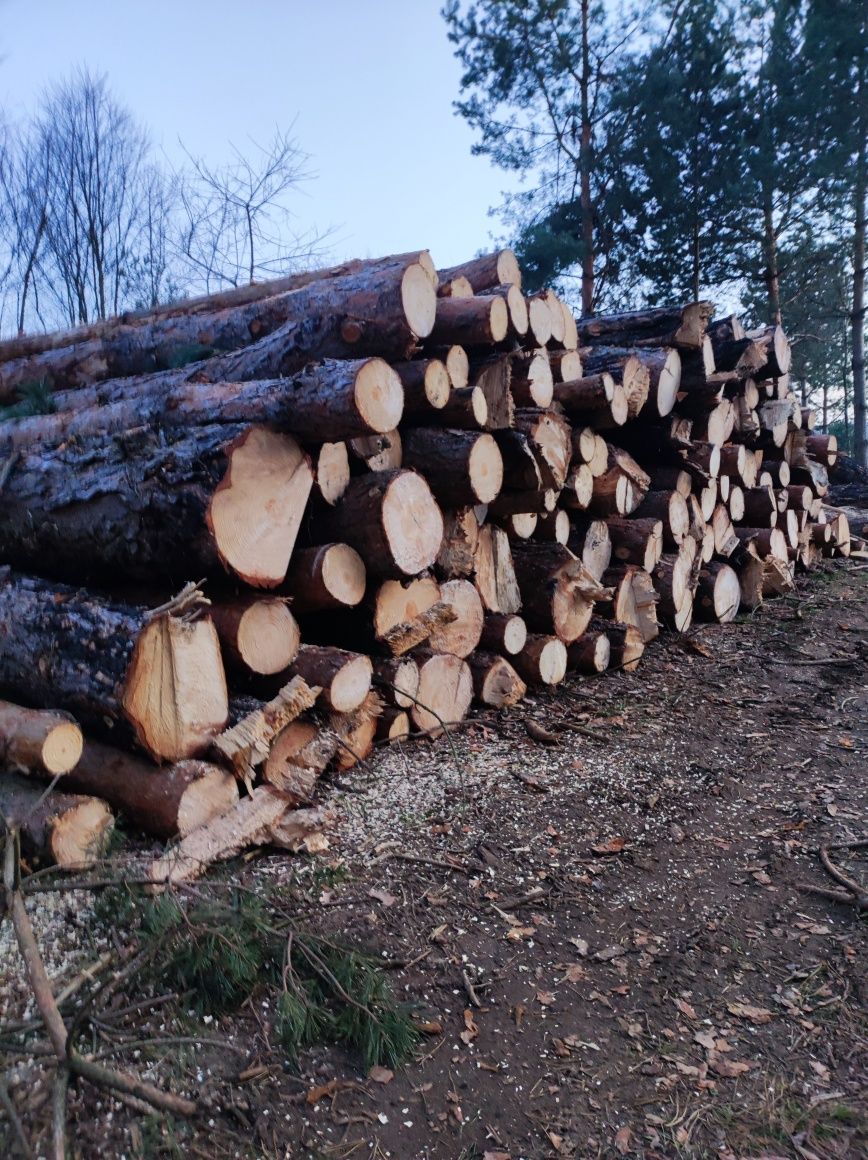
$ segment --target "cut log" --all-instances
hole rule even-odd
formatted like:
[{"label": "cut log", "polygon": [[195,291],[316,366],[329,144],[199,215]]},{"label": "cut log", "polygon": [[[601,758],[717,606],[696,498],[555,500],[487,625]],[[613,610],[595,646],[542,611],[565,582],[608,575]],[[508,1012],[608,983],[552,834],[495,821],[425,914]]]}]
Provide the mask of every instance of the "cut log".
[{"label": "cut log", "polygon": [[467,507],[444,512],[444,536],[436,562],[436,568],[439,575],[446,579],[451,579],[472,576],[475,564],[475,556],[479,534],[479,520],[473,507]]},{"label": "cut log", "polygon": [[521,701],[527,693],[527,687],[510,662],[500,656],[482,652],[475,652],[468,660],[473,680],[474,693],[477,700],[486,705],[496,708],[510,707]]},{"label": "cut log", "polygon": [[370,658],[364,655],[333,647],[306,644],[301,646],[290,671],[292,676],[299,676],[311,687],[320,686],[321,698],[335,712],[346,713],[354,711],[363,703],[371,688],[372,674],[372,664]]},{"label": "cut log", "polygon": [[565,301],[561,300],[560,305],[564,318],[564,333],[563,344],[567,352],[574,353],[578,347],[578,329],[576,321],[571,309]]},{"label": "cut log", "polygon": [[838,445],[836,436],[821,434],[807,436],[806,443],[806,450],[809,455],[827,467],[832,467],[838,459]]},{"label": "cut log", "polygon": [[466,430],[471,431],[484,429],[488,422],[488,404],[482,388],[478,386],[453,389],[445,406],[435,413],[428,412],[427,424]]},{"label": "cut log", "polygon": [[781,510],[786,510],[787,507],[798,512],[810,512],[814,499],[811,489],[807,486],[792,484],[785,488],[781,489],[781,499],[785,499],[785,504]]},{"label": "cut log", "polygon": [[609,666],[611,654],[611,647],[609,639],[605,632],[599,631],[586,633],[568,646],[567,651],[567,659],[568,669],[591,675],[604,672]]},{"label": "cut log", "polygon": [[420,680],[416,703],[411,711],[411,717],[418,730],[437,736],[442,733],[443,727],[459,723],[467,714],[473,698],[473,681],[470,669],[465,660],[450,654],[423,655],[420,664]]},{"label": "cut log", "polygon": [[495,431],[494,436],[500,451],[503,463],[503,487],[509,491],[539,491],[543,489],[542,473],[537,456],[532,449],[527,435],[520,431],[511,429]]},{"label": "cut log", "polygon": [[593,498],[588,510],[596,516],[628,515],[638,507],[650,486],[650,477],[628,453],[609,444],[607,451],[607,467],[605,472],[595,478]]},{"label": "cut log", "polygon": [[541,488],[537,490],[523,490],[517,491],[503,490],[493,502],[488,505],[488,515],[495,520],[502,520],[508,517],[529,514],[545,515],[555,510],[559,496],[557,490]]},{"label": "cut log", "polygon": [[506,338],[509,327],[509,311],[505,299],[496,295],[481,295],[471,298],[454,298],[450,297],[438,299],[436,305],[436,317],[430,340],[432,345],[444,345],[457,344],[467,347],[498,345]]},{"label": "cut log", "polygon": [[774,526],[778,510],[777,499],[773,490],[769,485],[765,487],[750,488],[743,491],[744,513],[743,519],[751,526]]},{"label": "cut log", "polygon": [[450,653],[465,659],[480,643],[484,619],[484,609],[477,589],[469,580],[457,579],[443,583],[440,590],[442,602],[452,609],[455,616],[450,623],[436,628],[428,638],[427,645],[434,653]]},{"label": "cut log", "polygon": [[314,461],[315,482],[318,494],[324,502],[332,506],[338,502],[345,492],[350,483],[350,468],[346,442],[330,442],[322,445],[316,454]]},{"label": "cut log", "polygon": [[320,691],[319,687],[311,688],[299,677],[295,677],[269,701],[264,703],[248,697],[234,699],[232,706],[233,726],[214,738],[213,748],[226,759],[238,777],[250,787],[258,769],[267,758],[274,740],[285,727],[313,705]]},{"label": "cut log", "polygon": [[329,718],[329,727],[339,741],[334,763],[337,773],[345,771],[366,760],[373,751],[377,731],[378,721],[383,709],[382,702],[376,693],[370,692],[361,706],[349,713],[332,713]]},{"label": "cut log", "polygon": [[638,345],[658,347],[673,346],[688,349],[697,349],[701,347],[713,309],[709,302],[695,302],[685,306],[652,308],[618,314],[602,315],[580,320],[578,324],[580,342],[597,344],[602,341],[609,345]]},{"label": "cut log", "polygon": [[294,610],[299,613],[307,613],[358,606],[363,598],[366,584],[366,569],[363,561],[354,549],[345,544],[333,543],[296,551],[292,557],[283,588],[292,599]]},{"label": "cut log", "polygon": [[610,517],[606,523],[611,544],[611,555],[617,561],[636,565],[651,573],[661,558],[664,548],[663,521],[652,517],[644,518],[630,518]]},{"label": "cut log", "polygon": [[89,868],[106,853],[113,828],[113,817],[107,805],[98,798],[54,792],[45,796],[43,787],[29,779],[7,772],[0,772],[0,812],[9,828],[20,832],[23,854],[68,870]]},{"label": "cut log", "polygon": [[572,454],[572,439],[570,426],[562,416],[550,411],[529,408],[515,410],[515,429],[527,438],[529,447],[539,467],[543,487],[558,490],[564,486]]},{"label": "cut log", "polygon": [[496,286],[510,284],[521,287],[521,271],[514,252],[508,248],[487,254],[456,266],[438,271],[440,282],[450,282],[457,278],[466,278],[472,286],[474,293],[479,294]]},{"label": "cut log", "polygon": [[[571,530],[571,524],[568,512],[564,510],[557,510],[542,516],[533,516],[534,526],[531,537],[519,537],[524,539],[531,538],[543,542],[552,542],[564,545],[568,543]],[[588,491],[592,491],[592,478],[586,465],[579,465],[585,468],[589,482]],[[568,477],[567,486],[571,482]]]},{"label": "cut log", "polygon": [[[404,388],[404,421],[421,416],[423,421],[429,416],[432,409],[439,410],[447,404],[452,390],[452,385],[446,363],[437,358],[432,358],[394,364],[393,370],[398,376]],[[390,427],[398,425],[396,420]]]},{"label": "cut log", "polygon": [[445,362],[453,389],[457,390],[467,387],[469,383],[469,358],[463,347],[457,344],[443,349],[440,356]]},{"label": "cut log", "polygon": [[629,416],[629,402],[623,386],[615,381],[611,375],[605,372],[597,375],[586,376],[581,379],[553,384],[553,398],[570,417],[578,421],[589,420],[596,426],[622,426]]},{"label": "cut log", "polygon": [[268,784],[258,787],[227,810],[193,832],[150,866],[149,875],[153,885],[150,889],[156,892],[199,877],[215,862],[228,859],[254,846],[273,846],[293,851],[322,852],[328,845],[324,832],[332,822],[332,814],[323,808],[293,809],[291,798]]},{"label": "cut log", "polygon": [[385,577],[413,576],[434,564],[443,536],[443,517],[425,480],[415,472],[402,470],[372,474],[354,479],[340,503],[310,530],[324,542],[346,542],[360,554],[370,575]]},{"label": "cut log", "polygon": [[529,634],[525,646],[512,660],[513,666],[525,683],[530,686],[553,686],[562,682],[567,672],[567,649],[563,641],[554,636]]},{"label": "cut log", "polygon": [[497,444],[491,434],[448,429],[418,428],[408,431],[404,437],[404,461],[407,466],[420,472],[425,478],[438,501],[448,508],[488,503],[499,494],[503,480],[503,461]]},{"label": "cut log", "polygon": [[487,612],[485,616],[479,646],[485,651],[499,655],[514,656],[523,649],[527,639],[527,628],[524,619],[518,615]]},{"label": "cut log", "polygon": [[240,430],[221,424],[193,429],[169,443],[156,432],[142,430],[128,440],[99,440],[43,453],[22,453],[6,482],[0,512],[0,554],[8,563],[60,573],[73,580],[123,576],[151,583],[160,577],[174,582],[222,571],[224,566],[255,587],[274,587],[283,579],[313,482],[311,465],[293,438],[258,426]]},{"label": "cut log", "polygon": [[693,433],[695,439],[721,446],[728,441],[733,432],[735,421],[735,411],[731,402],[724,398],[711,410],[694,420]]},{"label": "cut log", "polygon": [[359,463],[363,464],[362,472],[383,472],[399,470],[403,464],[403,449],[400,431],[396,429],[381,434],[354,438],[350,440],[348,445],[353,457],[353,474],[358,474]]},{"label": "cut log", "polygon": [[754,528],[739,527],[734,530],[742,544],[753,544],[759,557],[763,559],[771,555],[781,559],[786,559],[789,545],[784,531],[779,528]]},{"label": "cut log", "polygon": [[740,607],[748,611],[753,611],[761,605],[763,600],[763,589],[764,563],[759,556],[747,551],[739,561],[737,566],[740,588]]},{"label": "cut log", "polygon": [[750,336],[761,348],[765,355],[764,365],[760,366],[755,373],[755,377],[758,381],[773,378],[779,378],[788,374],[791,363],[791,346],[781,326],[773,326],[759,332],[753,332]]},{"label": "cut log", "polygon": [[402,656],[388,659],[373,659],[373,678],[377,691],[386,704],[405,709],[411,708],[418,693],[419,679],[419,670],[417,662],[411,657]]},{"label": "cut log", "polygon": [[438,297],[460,297],[465,298],[472,297],[474,293],[472,285],[466,277],[460,276],[445,282],[441,281],[437,291]]},{"label": "cut log", "polygon": [[300,717],[285,726],[273,740],[263,767],[263,780],[287,796],[287,804],[299,805],[310,801],[315,791],[320,776],[334,759],[339,747],[338,737],[330,727],[308,717]]},{"label": "cut log", "polygon": [[390,743],[407,739],[411,730],[411,721],[410,714],[406,711],[393,706],[387,706],[376,720],[376,736],[378,740]]},{"label": "cut log", "polygon": [[301,639],[298,625],[285,599],[248,596],[212,602],[210,613],[228,661],[243,671],[261,675],[271,675],[281,672],[291,664],[298,651]]},{"label": "cut log", "polygon": [[693,581],[692,577],[693,563],[683,551],[678,553],[665,555],[660,560],[653,574],[653,583],[659,597],[659,611],[664,622],[679,632],[685,632],[692,621],[693,607]]},{"label": "cut log", "polygon": [[551,336],[550,341],[554,347],[563,347],[566,330],[566,322],[560,299],[552,290],[546,290],[543,295],[551,315]]},{"label": "cut log", "polygon": [[583,375],[581,357],[576,349],[568,349],[561,351],[548,351],[547,355],[553,383],[561,383],[581,379]]},{"label": "cut log", "polygon": [[635,510],[634,515],[639,518],[648,518],[661,521],[664,547],[675,550],[689,533],[690,519],[688,507],[683,495],[676,491],[649,491]]},{"label": "cut log", "polygon": [[486,294],[502,298],[507,307],[509,322],[509,331],[520,340],[527,334],[529,327],[529,314],[526,301],[519,287],[515,285],[500,285],[490,289]]},{"label": "cut log", "polygon": [[82,753],[83,739],[80,727],[69,715],[53,711],[28,709],[6,701],[0,701],[0,765],[22,772],[41,772],[54,776],[66,774],[76,765]]},{"label": "cut log", "polygon": [[545,291],[529,296],[527,301],[529,318],[529,331],[534,343],[538,347],[545,347],[552,337],[552,329],[553,317]]},{"label": "cut log", "polygon": [[513,615],[521,610],[521,597],[515,573],[512,553],[508,536],[501,528],[485,525],[479,531],[475,561],[475,583],[486,611]]},{"label": "cut log", "polygon": [[741,596],[738,574],[727,564],[720,561],[713,561],[701,570],[694,608],[697,619],[717,622],[722,624],[732,621],[738,613]]},{"label": "cut log", "polygon": [[81,591],[0,570],[0,691],[40,707],[65,709],[83,724],[129,741],[131,731],[142,746],[159,759],[176,760],[200,754],[225,724],[228,711],[227,693],[217,634],[211,621],[204,615],[201,594],[196,591],[156,612],[103,602]]},{"label": "cut log", "polygon": [[606,521],[584,517],[573,516],[567,546],[581,561],[593,578],[599,581],[609,565],[612,556],[613,544]]},{"label": "cut log", "polygon": [[486,427],[490,430],[512,427],[514,418],[514,403],[510,389],[512,364],[509,356],[500,356],[493,359],[489,359],[474,369],[475,385],[479,387],[485,397],[487,409]]},{"label": "cut log", "polygon": [[693,485],[691,474],[677,467],[669,466],[660,466],[649,469],[652,491],[676,491],[686,499],[690,496]]},{"label": "cut log", "polygon": [[[532,512],[525,512],[503,517],[492,517],[494,522],[503,528],[507,533],[510,539],[519,539],[524,540],[534,538],[534,534],[539,522],[552,514],[547,512],[545,517]],[[542,535],[543,539],[548,538]]]},{"label": "cut log", "polygon": [[551,404],[553,397],[553,379],[548,352],[544,349],[514,355],[510,386],[515,404],[520,407],[531,407],[546,408]]},{"label": "cut log", "polygon": [[[382,583],[376,591],[374,598],[373,625],[374,634],[378,640],[387,641],[394,632],[402,633],[416,622],[421,615],[429,611],[440,602],[440,587],[432,577],[421,577],[404,583],[392,580]],[[430,634],[433,626],[429,626],[427,631],[408,647],[418,644]]]},{"label": "cut log", "polygon": [[610,656],[609,669],[632,672],[636,669],[645,650],[645,645],[639,630],[635,625],[604,621],[595,619],[591,626],[592,631],[604,631],[610,643]]},{"label": "cut log", "polygon": [[128,822],[149,835],[163,839],[186,835],[232,806],[239,799],[238,782],[233,774],[218,766],[204,761],[188,760],[158,768],[126,752],[88,740],[79,763],[63,784],[76,792],[93,795],[106,801],[120,816],[121,822]]},{"label": "cut log", "polygon": [[739,540],[735,533],[728,510],[724,504],[718,504],[712,513],[711,524],[714,536],[714,548],[716,555],[728,557],[738,548]]},{"label": "cut log", "polygon": [[513,555],[516,576],[521,594],[523,615],[529,627],[535,631],[555,635],[566,643],[576,640],[585,630],[593,612],[593,602],[601,597],[604,591],[600,584],[569,549],[559,544],[516,544]]},{"label": "cut log", "polygon": [[604,575],[603,582],[610,587],[611,601],[604,601],[600,607],[602,612],[610,614],[612,618],[620,623],[632,624],[639,630],[644,644],[648,643],[660,633],[656,613],[657,596],[650,573],[634,565],[613,565]]},{"label": "cut log", "polygon": [[[175,365],[181,352],[241,351],[241,355],[220,359],[220,382],[289,375],[318,358],[352,359],[371,354],[407,359],[419,340],[431,334],[438,302],[434,282],[422,263],[406,254],[371,267],[242,306],[235,306],[210,314],[181,315],[135,326],[120,325],[95,339],[5,363],[0,370],[0,399],[9,399],[17,388],[30,381],[47,381],[54,389],[75,388],[110,378],[146,373]],[[234,361],[242,372],[227,375]],[[199,369],[215,382],[215,374]]]},{"label": "cut log", "polygon": [[734,484],[730,490],[728,505],[731,518],[735,524],[743,520],[745,512],[744,492],[742,488]]}]

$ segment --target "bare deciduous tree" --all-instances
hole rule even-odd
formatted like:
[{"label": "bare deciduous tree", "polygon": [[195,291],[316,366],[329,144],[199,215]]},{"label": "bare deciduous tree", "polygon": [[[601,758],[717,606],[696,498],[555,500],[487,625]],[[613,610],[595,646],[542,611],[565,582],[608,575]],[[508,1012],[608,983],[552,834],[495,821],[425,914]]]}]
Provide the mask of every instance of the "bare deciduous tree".
[{"label": "bare deciduous tree", "polygon": [[307,167],[309,159],[289,132],[277,130],[268,145],[252,141],[249,154],[232,145],[233,159],[226,165],[213,167],[186,151],[192,170],[181,181],[182,228],[180,250],[192,273],[207,292],[224,284],[235,285],[274,275],[314,256],[323,238],[314,232],[300,233],[294,228],[295,216],[287,201],[312,176]]}]

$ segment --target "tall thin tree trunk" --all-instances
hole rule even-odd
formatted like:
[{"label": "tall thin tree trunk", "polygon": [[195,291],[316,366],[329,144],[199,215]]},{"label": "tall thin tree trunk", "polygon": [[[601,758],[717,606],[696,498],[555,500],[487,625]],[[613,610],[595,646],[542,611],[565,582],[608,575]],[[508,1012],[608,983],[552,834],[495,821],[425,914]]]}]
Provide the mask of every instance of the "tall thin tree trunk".
[{"label": "tall thin tree trunk", "polygon": [[765,188],[763,194],[763,209],[766,262],[766,279],[770,321],[777,325],[782,325],[780,294],[780,282],[777,239],[775,231],[771,189]]},{"label": "tall thin tree trunk", "polygon": [[828,430],[828,380],[825,376],[822,387],[822,428],[826,433]]},{"label": "tall thin tree trunk", "polygon": [[[868,441],[866,437],[865,348],[864,336],[866,313],[865,298],[866,264],[866,195],[868,191],[868,147],[866,143],[864,118],[860,116],[861,128],[856,170],[854,247],[853,256],[853,289],[851,323],[851,333],[854,415],[854,457],[861,466],[868,466]],[[858,88],[858,96],[860,108],[864,106],[865,73],[860,69]]]},{"label": "tall thin tree trunk", "polygon": [[580,201],[582,224],[582,314],[587,317],[593,313],[594,287],[594,228],[591,192],[592,142],[592,130],[590,108],[590,46],[589,42],[590,0],[582,0],[582,63],[580,93],[581,105],[580,172]]}]

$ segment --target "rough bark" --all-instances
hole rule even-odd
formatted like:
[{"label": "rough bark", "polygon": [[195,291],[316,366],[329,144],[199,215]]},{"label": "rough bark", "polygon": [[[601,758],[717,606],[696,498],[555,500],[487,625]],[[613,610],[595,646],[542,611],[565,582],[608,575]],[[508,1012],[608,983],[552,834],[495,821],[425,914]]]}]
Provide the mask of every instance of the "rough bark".
[{"label": "rough bark", "polygon": [[113,817],[107,805],[101,799],[56,792],[44,796],[44,786],[12,773],[0,772],[0,811],[10,828],[20,831],[23,852],[28,856],[71,870],[88,868],[106,853],[113,826]]},{"label": "rough bark", "polygon": [[83,737],[79,726],[69,715],[52,711],[30,709],[5,701],[0,701],[0,765],[25,773],[30,771],[55,776],[66,774],[75,766],[82,755]]}]

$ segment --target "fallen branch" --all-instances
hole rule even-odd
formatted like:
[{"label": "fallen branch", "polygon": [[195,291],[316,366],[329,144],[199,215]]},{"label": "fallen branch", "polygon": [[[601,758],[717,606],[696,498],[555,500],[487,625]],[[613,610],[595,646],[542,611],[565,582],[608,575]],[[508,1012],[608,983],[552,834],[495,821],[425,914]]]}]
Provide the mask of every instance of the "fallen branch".
[{"label": "fallen branch", "polygon": [[187,1117],[195,1115],[199,1106],[193,1101],[162,1090],[136,1076],[106,1068],[78,1054],[70,1045],[68,1032],[56,1002],[25,905],[18,877],[18,838],[16,830],[7,830],[3,877],[7,908],[10,915],[28,980],[59,1066],[97,1086],[140,1099],[164,1112]]}]

